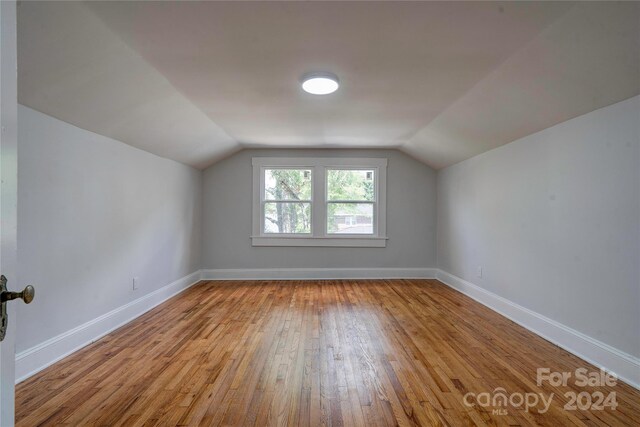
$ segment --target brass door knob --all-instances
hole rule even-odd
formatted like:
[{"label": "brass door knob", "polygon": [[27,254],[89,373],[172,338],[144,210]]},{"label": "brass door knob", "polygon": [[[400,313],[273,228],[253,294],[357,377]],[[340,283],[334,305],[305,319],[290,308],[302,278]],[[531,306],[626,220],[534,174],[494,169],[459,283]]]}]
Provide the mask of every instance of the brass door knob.
[{"label": "brass door knob", "polygon": [[4,302],[20,298],[28,305],[33,299],[35,295],[35,290],[33,286],[29,285],[21,292],[15,292],[5,291],[0,294],[0,302]]},{"label": "brass door knob", "polygon": [[34,287],[29,285],[21,292],[15,292],[7,291],[7,279],[4,275],[0,275],[0,341],[4,340],[8,323],[8,319],[6,306],[6,302],[15,299],[22,298],[25,303],[28,304],[33,300],[35,293]]}]

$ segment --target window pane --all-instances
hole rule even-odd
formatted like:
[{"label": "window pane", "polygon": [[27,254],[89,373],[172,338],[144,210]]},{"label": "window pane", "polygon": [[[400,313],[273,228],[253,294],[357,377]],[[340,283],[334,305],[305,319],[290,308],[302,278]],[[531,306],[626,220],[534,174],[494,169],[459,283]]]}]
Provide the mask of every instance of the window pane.
[{"label": "window pane", "polygon": [[265,169],[265,191],[264,200],[303,200],[307,201],[311,200],[312,177],[310,169]]},{"label": "window pane", "polygon": [[311,233],[311,203],[269,202],[264,204],[264,233],[285,233],[289,234],[302,233]]},{"label": "window pane", "polygon": [[373,203],[328,203],[327,222],[328,233],[333,234],[373,234]]},{"label": "window pane", "polygon": [[375,173],[373,169],[367,170],[327,170],[327,190],[328,200],[349,200],[353,201],[357,200],[370,201],[375,201],[374,190],[374,179]]}]

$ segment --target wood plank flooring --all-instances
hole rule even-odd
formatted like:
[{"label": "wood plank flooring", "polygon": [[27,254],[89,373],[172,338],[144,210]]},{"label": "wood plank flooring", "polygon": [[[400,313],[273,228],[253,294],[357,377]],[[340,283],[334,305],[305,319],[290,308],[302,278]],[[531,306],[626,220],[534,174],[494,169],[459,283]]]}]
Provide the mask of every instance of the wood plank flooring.
[{"label": "wood plank flooring", "polygon": [[[89,426],[328,425],[334,426],[483,425],[636,425],[640,419],[640,392],[621,382],[612,387],[537,386],[536,369],[543,366],[561,372],[582,368],[597,369],[435,280],[336,280],[320,281],[203,282],[17,386],[16,407],[18,426],[58,425]],[[491,392],[500,387],[509,395],[519,393],[555,394],[548,412],[538,413],[539,408],[465,406],[464,395]],[[617,409],[564,411],[566,392],[616,392]]]}]

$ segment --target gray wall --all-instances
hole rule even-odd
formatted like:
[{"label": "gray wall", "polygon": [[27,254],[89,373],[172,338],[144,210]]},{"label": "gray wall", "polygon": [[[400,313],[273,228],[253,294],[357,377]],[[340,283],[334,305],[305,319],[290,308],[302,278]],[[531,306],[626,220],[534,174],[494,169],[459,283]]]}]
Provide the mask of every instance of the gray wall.
[{"label": "gray wall", "polygon": [[[396,150],[286,150],[282,149],[260,150],[253,149],[242,151],[208,168],[204,174],[203,247],[202,267],[206,269],[263,268],[302,268],[435,267],[436,261],[435,238],[436,214],[435,202],[436,180],[435,172],[423,164]],[[251,159],[255,157],[332,157],[388,157],[387,198],[387,234],[389,238],[386,248],[256,247],[252,247],[250,238],[252,227],[252,170]]]},{"label": "gray wall", "polygon": [[[568,121],[442,170],[438,174],[438,264],[439,268],[635,356],[640,356],[640,192],[640,97],[636,97]],[[476,277],[479,265],[483,268],[482,278]]]},{"label": "gray wall", "polygon": [[[78,128],[20,105],[19,112],[18,267],[21,285],[32,283],[36,288],[36,297],[31,305],[18,304],[16,351],[20,352],[136,299],[197,270],[199,266],[202,173],[184,165],[152,155],[119,142]],[[132,291],[133,276],[140,276],[140,289]]]}]

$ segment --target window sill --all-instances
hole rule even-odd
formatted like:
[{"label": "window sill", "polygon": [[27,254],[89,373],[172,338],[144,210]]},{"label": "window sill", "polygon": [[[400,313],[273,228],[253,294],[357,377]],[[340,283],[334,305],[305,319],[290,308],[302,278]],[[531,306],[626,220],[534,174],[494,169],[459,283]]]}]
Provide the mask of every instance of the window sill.
[{"label": "window sill", "polygon": [[310,237],[276,236],[272,237],[262,236],[251,236],[252,246],[269,246],[292,247],[378,247],[386,247],[387,237]]}]

